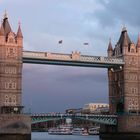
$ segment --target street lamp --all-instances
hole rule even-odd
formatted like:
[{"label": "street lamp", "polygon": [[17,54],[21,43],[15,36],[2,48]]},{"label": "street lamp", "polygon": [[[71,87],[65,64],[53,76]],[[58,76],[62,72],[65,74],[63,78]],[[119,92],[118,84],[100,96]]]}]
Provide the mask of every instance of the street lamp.
[{"label": "street lamp", "polygon": [[16,112],[17,114],[18,108],[16,107],[14,107],[14,112]]}]

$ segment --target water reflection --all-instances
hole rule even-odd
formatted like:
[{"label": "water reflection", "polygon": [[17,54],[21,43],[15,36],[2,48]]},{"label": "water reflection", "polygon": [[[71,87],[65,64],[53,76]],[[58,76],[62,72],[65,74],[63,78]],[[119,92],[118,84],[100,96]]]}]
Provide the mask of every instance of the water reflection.
[{"label": "water reflection", "polygon": [[6,135],[8,136],[2,135],[0,136],[0,140],[140,140],[140,139],[135,136],[127,138],[127,139],[120,135],[120,137],[118,138],[112,138],[100,139],[99,136],[91,135],[87,136],[83,136],[69,135],[48,135],[48,133],[44,132],[34,132],[36,133],[32,133],[32,139],[30,135]]},{"label": "water reflection", "polygon": [[0,140],[31,140],[31,135],[1,135],[0,138]]}]

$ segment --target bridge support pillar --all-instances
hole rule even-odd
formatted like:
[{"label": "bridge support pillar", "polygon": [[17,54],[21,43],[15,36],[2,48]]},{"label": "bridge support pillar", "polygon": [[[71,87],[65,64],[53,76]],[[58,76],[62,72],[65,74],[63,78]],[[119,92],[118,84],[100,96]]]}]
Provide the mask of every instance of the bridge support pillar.
[{"label": "bridge support pillar", "polygon": [[1,114],[0,117],[0,140],[31,140],[31,118],[29,116],[20,114]]},{"label": "bridge support pillar", "polygon": [[126,139],[129,140],[140,140],[140,116],[138,115],[129,115],[131,116],[126,115],[124,116],[118,116],[118,124],[115,126],[105,125],[101,125],[100,136],[100,138],[104,140],[104,139],[107,140],[105,139],[109,140],[107,139],[119,140],[117,139],[122,140]]}]

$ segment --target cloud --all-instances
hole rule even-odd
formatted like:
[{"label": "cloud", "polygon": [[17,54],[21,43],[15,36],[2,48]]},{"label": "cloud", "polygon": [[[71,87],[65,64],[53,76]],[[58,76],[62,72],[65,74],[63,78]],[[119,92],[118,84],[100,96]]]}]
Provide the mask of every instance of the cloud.
[{"label": "cloud", "polygon": [[127,24],[131,26],[137,25],[135,26],[140,26],[140,22],[139,7],[140,2],[139,0],[135,0],[135,2],[132,0],[120,0],[116,1],[108,0],[108,2],[104,2],[101,0],[100,1],[100,2],[104,8],[99,10],[94,11],[96,12],[91,13],[91,18],[93,17],[97,19],[100,24],[104,27],[110,27],[115,25],[119,23],[123,24]]}]

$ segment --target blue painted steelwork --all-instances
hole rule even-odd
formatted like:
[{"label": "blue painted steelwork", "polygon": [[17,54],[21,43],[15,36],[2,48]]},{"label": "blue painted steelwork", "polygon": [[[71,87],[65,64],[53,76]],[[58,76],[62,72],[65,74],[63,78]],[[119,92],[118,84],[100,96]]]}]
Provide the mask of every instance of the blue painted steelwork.
[{"label": "blue painted steelwork", "polygon": [[32,123],[30,124],[42,123],[43,122],[56,121],[61,120],[61,118],[49,118],[43,117],[45,118],[39,117],[41,118],[30,118],[32,119]]},{"label": "blue painted steelwork", "polygon": [[76,61],[72,61],[56,60],[48,60],[42,59],[28,58],[24,58],[23,56],[23,63],[39,64],[55,65],[71,66],[87,67],[91,67],[106,68],[113,68],[115,67],[120,68],[120,66],[124,65],[122,64],[111,64],[107,63],[109,64],[105,63],[107,64],[101,63],[85,62]]},{"label": "blue painted steelwork", "polygon": [[113,125],[117,125],[117,116],[115,115],[97,115],[81,114],[74,114],[76,115],[68,114],[38,114],[36,115],[37,114],[31,116],[32,120],[32,124],[43,122],[51,121],[56,120],[67,119],[65,118],[77,119],[86,120],[96,122],[102,124]]}]

